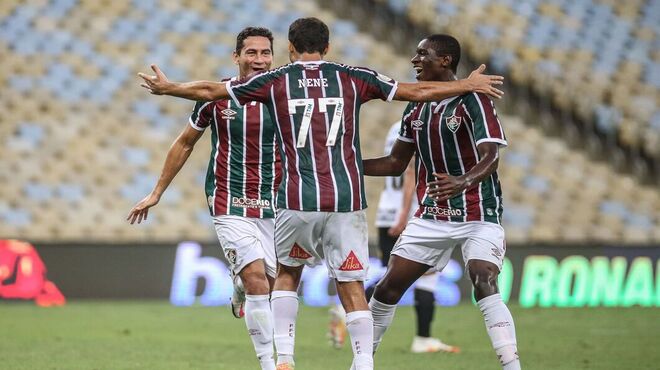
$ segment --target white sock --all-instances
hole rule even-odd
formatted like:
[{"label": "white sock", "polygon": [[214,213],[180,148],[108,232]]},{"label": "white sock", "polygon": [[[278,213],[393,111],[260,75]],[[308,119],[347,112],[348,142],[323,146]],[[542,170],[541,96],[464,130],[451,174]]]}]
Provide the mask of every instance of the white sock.
[{"label": "white sock", "polygon": [[262,370],[275,370],[275,365],[273,347],[273,319],[268,295],[246,295],[245,310],[245,322],[257,356],[261,364]]},{"label": "white sock", "polygon": [[371,312],[367,310],[365,311],[354,311],[346,314],[346,324],[351,340],[354,357],[352,366],[357,370],[373,370],[373,354],[372,350],[373,336],[373,320]]},{"label": "white sock", "polygon": [[375,353],[387,329],[391,325],[396,309],[396,305],[385,304],[378,301],[373,297],[369,301],[369,307],[371,311],[373,319],[373,352]]},{"label": "white sock", "polygon": [[482,299],[477,303],[484,317],[486,328],[494,349],[504,370],[517,370],[521,369],[517,348],[514,322],[509,310],[502,300],[500,294],[495,294]]},{"label": "white sock", "polygon": [[294,364],[295,328],[299,302],[297,292],[293,291],[284,291],[278,290],[271,293],[271,304],[274,321],[274,336],[275,348],[277,352],[277,364],[288,363]]}]

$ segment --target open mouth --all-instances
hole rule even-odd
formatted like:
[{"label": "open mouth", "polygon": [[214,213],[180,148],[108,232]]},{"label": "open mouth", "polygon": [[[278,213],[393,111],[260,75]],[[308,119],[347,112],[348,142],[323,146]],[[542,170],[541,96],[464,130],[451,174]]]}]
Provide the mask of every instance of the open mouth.
[{"label": "open mouth", "polygon": [[416,72],[416,77],[417,77],[422,73],[423,69],[421,66],[413,66],[413,68]]}]

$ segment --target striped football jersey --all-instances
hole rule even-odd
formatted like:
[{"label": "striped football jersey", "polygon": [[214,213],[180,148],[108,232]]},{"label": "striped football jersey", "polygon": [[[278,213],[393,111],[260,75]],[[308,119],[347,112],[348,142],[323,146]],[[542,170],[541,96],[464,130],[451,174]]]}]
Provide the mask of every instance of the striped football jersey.
[{"label": "striped football jersey", "polygon": [[292,63],[270,71],[263,72],[245,80],[228,82],[226,87],[236,104],[244,104],[250,101],[261,101],[274,119],[282,156],[283,180],[278,193],[278,208],[305,211],[348,212],[363,209],[367,207],[364,185],[359,133],[359,113],[361,104],[373,99],[392,100],[397,87],[397,82],[372,70],[323,61]]},{"label": "striped football jersey", "polygon": [[440,102],[428,103],[410,103],[404,112],[399,139],[416,144],[417,160],[416,166],[417,178],[417,194],[420,206],[414,217],[458,222],[473,221],[484,221],[500,224],[503,210],[502,203],[502,191],[497,172],[493,173],[481,182],[473,185],[454,197],[439,204],[426,195],[427,183],[434,180],[433,172],[447,173],[453,176],[460,176],[472,169],[480,159],[477,147],[482,142],[493,142],[506,147],[507,142],[493,103],[485,94],[471,93],[446,99]]}]

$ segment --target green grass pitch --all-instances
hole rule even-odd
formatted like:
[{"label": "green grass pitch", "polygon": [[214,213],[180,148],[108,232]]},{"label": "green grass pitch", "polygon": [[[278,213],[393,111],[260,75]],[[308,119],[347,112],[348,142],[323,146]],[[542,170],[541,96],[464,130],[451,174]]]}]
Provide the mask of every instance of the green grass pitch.
[{"label": "green grass pitch", "polygon": [[[231,317],[228,307],[174,307],[165,302],[74,301],[63,307],[43,309],[27,303],[0,302],[0,369],[259,369],[243,321]],[[608,309],[604,308],[578,309],[525,309],[510,305],[515,320],[523,369],[660,369],[660,310],[653,308]],[[409,348],[414,329],[414,316],[411,307],[401,307],[376,356],[376,369],[500,369],[491,347],[477,307],[465,304],[457,307],[437,307],[433,334],[462,348],[461,354],[410,354]],[[327,309],[301,306],[296,341],[297,369],[348,369],[351,361],[351,348],[331,349],[326,340]]]}]

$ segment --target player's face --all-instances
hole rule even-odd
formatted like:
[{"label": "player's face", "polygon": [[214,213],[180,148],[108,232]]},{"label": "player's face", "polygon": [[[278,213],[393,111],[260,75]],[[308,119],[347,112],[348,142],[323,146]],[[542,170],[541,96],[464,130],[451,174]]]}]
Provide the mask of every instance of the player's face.
[{"label": "player's face", "polygon": [[272,62],[272,52],[270,42],[268,38],[261,36],[249,36],[244,41],[243,47],[239,54],[234,53],[234,61],[239,67],[241,76],[247,76],[253,73],[270,69]]},{"label": "player's face", "polygon": [[442,80],[448,66],[447,59],[450,57],[436,55],[436,51],[432,47],[431,43],[425,39],[418,44],[416,51],[416,55],[410,60],[416,72],[416,79],[420,81],[425,81]]}]

